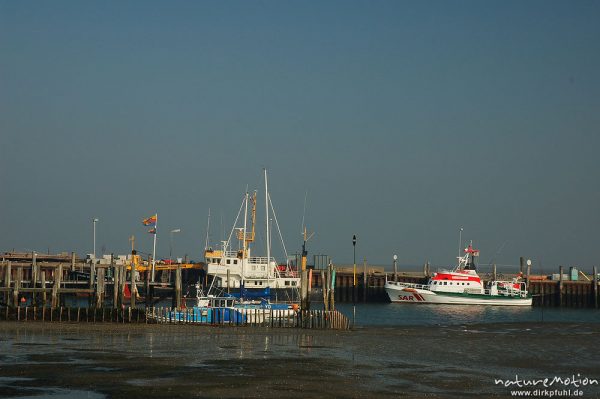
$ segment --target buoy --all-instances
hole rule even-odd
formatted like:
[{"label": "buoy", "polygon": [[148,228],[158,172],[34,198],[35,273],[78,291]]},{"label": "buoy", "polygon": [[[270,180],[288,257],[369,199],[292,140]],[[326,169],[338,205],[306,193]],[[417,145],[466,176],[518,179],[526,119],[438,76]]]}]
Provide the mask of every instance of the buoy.
[{"label": "buoy", "polygon": [[24,297],[21,298],[21,303],[25,303],[26,302],[26,298]]}]

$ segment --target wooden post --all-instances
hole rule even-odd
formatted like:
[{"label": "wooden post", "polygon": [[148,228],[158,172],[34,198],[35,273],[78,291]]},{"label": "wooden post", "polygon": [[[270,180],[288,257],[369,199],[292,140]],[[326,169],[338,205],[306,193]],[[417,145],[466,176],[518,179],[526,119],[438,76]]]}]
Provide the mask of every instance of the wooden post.
[{"label": "wooden post", "polygon": [[529,283],[530,278],[531,274],[531,264],[529,264],[532,262],[528,262],[530,263],[527,265],[527,270],[526,279],[528,285]]},{"label": "wooden post", "polygon": [[367,297],[367,280],[368,282],[367,273],[367,262],[366,258],[364,258],[363,265],[363,302],[366,303]]},{"label": "wooden post", "polygon": [[45,271],[41,271],[41,288],[43,289],[42,294],[42,305],[44,309],[45,309],[47,301],[46,284],[46,276]]},{"label": "wooden post", "polygon": [[[181,309],[181,303],[182,281],[182,275],[181,270],[182,272],[181,264],[178,264],[176,271],[175,282],[175,287],[176,305],[177,309]],[[228,279],[228,293],[229,291],[229,278]],[[229,268],[227,271],[229,276]]]},{"label": "wooden post", "polygon": [[114,266],[114,262],[111,261],[111,265],[113,268],[113,308],[117,308],[118,306],[119,295],[118,297],[119,290],[119,268]]},{"label": "wooden post", "polygon": [[62,276],[62,264],[58,264],[60,265],[54,270],[54,278],[52,292],[52,308],[57,308],[60,304],[60,292],[59,294],[61,280]]},{"label": "wooden post", "polygon": [[106,268],[103,267],[98,269],[97,275],[97,279],[96,300],[96,308],[99,308],[103,307],[103,303],[105,288],[105,280]]},{"label": "wooden post", "polygon": [[[5,286],[6,288],[10,288],[11,282],[11,261],[8,261],[6,265],[5,272]],[[6,290],[5,299],[5,303],[7,304],[7,308],[10,301],[10,290]]]},{"label": "wooden post", "polygon": [[136,284],[135,276],[136,272],[135,263],[132,259],[131,265],[130,280],[130,290],[131,294],[130,299],[130,308],[135,310],[136,302],[137,287]]},{"label": "wooden post", "polygon": [[493,281],[496,281],[497,279],[497,268],[495,263],[494,262],[492,271],[493,275]]},{"label": "wooden post", "polygon": [[598,277],[597,279],[598,274],[596,265],[593,268],[593,291],[592,289],[594,300],[594,306],[597,310],[598,306]]},{"label": "wooden post", "polygon": [[17,271],[17,275],[14,283],[13,296],[14,302],[14,306],[17,307],[19,306],[19,291],[21,287],[22,283],[23,273],[23,268],[18,266]]},{"label": "wooden post", "polygon": [[320,272],[321,279],[321,283],[323,298],[324,309],[327,310],[328,306],[327,293],[327,285],[325,277],[325,272],[326,271],[322,270]]},{"label": "wooden post", "polygon": [[329,309],[333,311],[335,308],[335,286],[336,280],[335,276],[334,267],[332,263],[331,262],[329,266],[330,272],[330,276],[331,276],[329,280],[330,284],[329,299],[330,300]]},{"label": "wooden post", "polygon": [[[152,299],[150,295],[150,272],[146,271],[145,276],[145,301],[146,307],[150,307],[152,304]],[[148,259],[148,265],[150,265],[150,256]]]},{"label": "wooden post", "polygon": [[[38,277],[37,258],[36,260],[37,255],[34,251],[32,254],[32,270],[30,283],[30,287],[32,288],[36,288],[36,285]],[[37,296],[35,291],[33,291],[32,294],[32,301],[34,308],[37,304]]]},{"label": "wooden post", "polygon": [[75,252],[71,252],[71,272],[74,272],[75,270],[76,259]]},{"label": "wooden post", "polygon": [[301,273],[301,308],[306,310],[307,306],[308,286],[308,275],[307,270],[302,270]]},{"label": "wooden post", "polygon": [[[89,285],[89,289],[94,291],[95,285],[95,277],[96,271],[95,258],[92,260],[90,260],[90,266]],[[93,291],[91,293],[90,291],[89,302],[89,306],[91,307],[94,303],[94,299],[95,295],[92,294]]]},{"label": "wooden post", "polygon": [[124,293],[124,286],[126,283],[126,269],[125,265],[120,265],[119,268],[119,274],[118,295],[118,306],[119,308],[123,306],[124,306],[125,302]]},{"label": "wooden post", "polygon": [[559,290],[559,306],[562,306],[563,304],[563,265],[559,266],[559,282],[558,286]]}]

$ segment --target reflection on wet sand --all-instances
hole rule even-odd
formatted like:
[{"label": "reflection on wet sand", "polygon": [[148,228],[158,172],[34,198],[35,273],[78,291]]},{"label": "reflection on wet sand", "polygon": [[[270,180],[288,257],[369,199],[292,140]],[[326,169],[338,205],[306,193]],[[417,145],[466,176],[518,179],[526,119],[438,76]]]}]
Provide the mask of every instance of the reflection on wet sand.
[{"label": "reflection on wet sand", "polygon": [[[220,328],[196,326],[174,326],[81,325],[29,323],[1,323],[0,328],[0,377],[0,396],[39,396],[43,391],[59,397],[84,393],[93,397],[169,396],[176,397],[280,397],[286,395],[312,397],[392,397],[403,396],[462,397],[466,395],[508,395],[507,389],[493,385],[494,378],[511,378],[515,374],[538,377],[578,373],[598,379],[596,360],[600,354],[600,348],[591,344],[600,338],[600,326],[596,324],[494,324],[367,328],[345,332],[286,330],[273,330],[258,328]],[[592,397],[600,393],[597,387],[587,389],[585,396]]]}]

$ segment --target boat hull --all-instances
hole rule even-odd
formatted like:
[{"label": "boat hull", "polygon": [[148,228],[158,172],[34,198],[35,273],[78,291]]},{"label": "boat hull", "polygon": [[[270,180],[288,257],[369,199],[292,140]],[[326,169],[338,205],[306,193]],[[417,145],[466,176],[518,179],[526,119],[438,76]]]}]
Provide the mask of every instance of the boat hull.
[{"label": "boat hull", "polygon": [[430,290],[410,288],[411,287],[394,286],[386,283],[385,288],[391,302],[396,303],[452,304],[463,305],[482,305],[505,306],[532,306],[532,297],[522,297],[495,295],[460,293],[436,292]]}]

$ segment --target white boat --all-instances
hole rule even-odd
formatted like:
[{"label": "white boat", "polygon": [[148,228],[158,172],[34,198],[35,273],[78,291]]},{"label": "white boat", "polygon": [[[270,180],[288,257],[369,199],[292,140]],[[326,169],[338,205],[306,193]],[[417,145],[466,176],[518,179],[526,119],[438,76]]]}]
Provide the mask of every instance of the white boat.
[{"label": "white boat", "polygon": [[[223,240],[221,249],[215,250],[208,245],[208,237],[204,254],[207,267],[207,274],[212,280],[211,286],[223,292],[230,293],[239,293],[239,297],[263,298],[277,295],[279,300],[292,301],[299,301],[298,291],[300,284],[300,279],[296,267],[293,267],[286,252],[286,263],[280,265],[271,254],[269,223],[266,223],[266,247],[267,257],[255,256],[252,252],[252,244],[255,239],[256,205],[256,191],[251,195],[246,192],[227,242]],[[269,220],[269,211],[273,209],[273,217],[281,238],[279,227],[269,196],[266,169],[264,173],[265,183],[265,220]],[[244,212],[243,221],[243,226],[237,226],[243,208]],[[233,248],[235,244],[232,239],[234,231],[237,242],[237,247]],[[285,253],[285,246],[282,239],[282,246]],[[247,217],[250,206],[250,219]]]},{"label": "white boat", "polygon": [[465,250],[465,255],[458,258],[458,266],[453,270],[443,270],[433,274],[427,284],[417,284],[386,280],[385,289],[391,302],[406,303],[460,304],[481,305],[532,306],[532,297],[528,294],[526,283],[518,277],[510,281],[491,281],[485,288],[481,279],[476,272],[475,259],[479,254],[479,250],[473,249],[470,244]]}]

